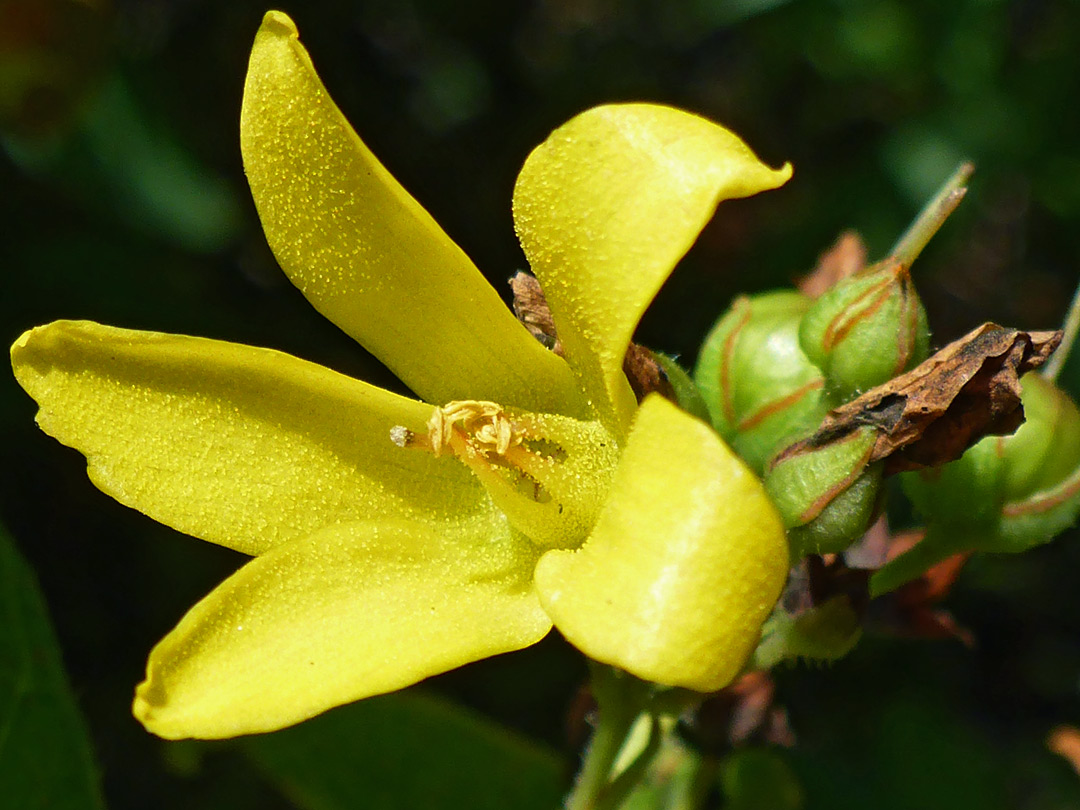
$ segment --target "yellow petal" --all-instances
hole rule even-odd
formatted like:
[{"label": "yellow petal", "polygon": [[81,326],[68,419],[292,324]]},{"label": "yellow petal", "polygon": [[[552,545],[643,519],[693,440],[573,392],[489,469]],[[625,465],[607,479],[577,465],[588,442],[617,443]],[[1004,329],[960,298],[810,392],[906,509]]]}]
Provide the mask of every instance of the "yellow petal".
[{"label": "yellow petal", "polygon": [[363,144],[326,92],[288,16],[274,11],[266,13],[251,55],[241,115],[241,146],[248,179],[269,243],[283,270],[318,310],[371,351],[424,400],[435,402],[463,399],[485,399],[536,411],[574,412],[578,395],[566,363],[543,348],[520,324],[469,259]]},{"label": "yellow petal", "polygon": [[536,570],[537,590],[556,627],[585,654],[652,682],[704,691],[721,689],[737,674],[758,640],[761,626],[779,595],[786,576],[789,555],[782,526],[759,481],[709,427],[654,394],[643,403],[630,434],[608,500],[589,541],[578,551],[547,551]]},{"label": "yellow petal", "polygon": [[503,523],[490,519],[461,524],[376,522],[340,525],[278,548],[248,563],[198,604],[150,654],[146,681],[137,688],[133,713],[150,731],[166,738],[218,738],[273,730],[301,721],[337,705],[400,688],[474,660],[527,646],[541,639],[551,627],[530,585],[536,553],[528,541],[512,538]]},{"label": "yellow petal", "polygon": [[621,370],[625,351],[640,316],[722,200],[747,196],[782,185],[791,175],[790,164],[774,171],[760,162],[743,141],[726,129],[692,114],[660,105],[626,104],[597,107],[581,114],[557,130],[528,157],[514,191],[514,219],[525,253],[547,296],[567,358],[609,423],[627,425],[635,403]]},{"label": "yellow petal", "polygon": [[390,440],[390,428],[399,424],[423,432],[430,407],[279,352],[206,339],[124,330],[86,322],[58,322],[26,332],[11,349],[16,379],[41,406],[37,420],[44,431],[87,456],[89,476],[98,487],[121,502],[182,531],[253,555],[328,525],[365,518],[450,515],[491,508],[480,487],[457,461],[399,449]]}]

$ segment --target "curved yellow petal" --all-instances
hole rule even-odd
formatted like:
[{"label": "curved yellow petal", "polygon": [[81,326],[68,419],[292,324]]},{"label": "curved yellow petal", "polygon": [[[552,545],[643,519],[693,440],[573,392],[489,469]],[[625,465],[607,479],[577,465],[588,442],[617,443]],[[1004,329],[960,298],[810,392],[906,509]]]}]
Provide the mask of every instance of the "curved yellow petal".
[{"label": "curved yellow petal", "polygon": [[389,173],[360,140],[323,87],[290,19],[284,13],[267,12],[252,49],[241,115],[241,148],[249,183],[269,244],[284,271],[318,310],[371,351],[424,400],[437,403],[461,399],[485,399],[534,411],[579,412],[579,396],[565,361],[547,351],[520,324],[469,259]]},{"label": "curved yellow petal", "polygon": [[125,330],[92,323],[61,321],[26,332],[12,347],[12,363],[18,381],[39,404],[38,424],[49,434],[86,455],[90,479],[107,494],[176,529],[253,555],[333,523],[369,518],[454,515],[492,509],[481,488],[458,462],[398,448],[389,439],[394,424],[423,432],[430,407],[279,352],[206,339]]},{"label": "curved yellow petal", "polygon": [[151,732],[167,738],[219,738],[274,730],[303,720],[338,705],[399,688],[475,660],[530,645],[545,636],[551,625],[532,590],[531,574],[537,553],[528,541],[511,537],[504,523],[489,519],[463,523],[375,522],[339,525],[274,550],[250,562],[195,606],[150,654],[146,680],[138,687],[132,711]]},{"label": "curved yellow petal", "polygon": [[514,192],[514,219],[525,253],[546,294],[566,356],[608,422],[627,426],[635,403],[622,373],[623,356],[642,313],[722,200],[747,196],[782,185],[791,175],[790,164],[774,171],[760,162],[743,141],[729,131],[702,118],[670,107],[647,104],[624,104],[595,107],[569,121],[532,152],[521,171]]},{"label": "curved yellow petal", "polygon": [[779,595],[787,573],[788,551],[781,523],[760,482],[710,428],[654,394],[644,401],[631,431],[608,500],[589,540],[579,551],[549,551],[540,559],[535,576],[539,596],[558,629],[590,658],[619,667],[647,681],[705,691],[721,689],[737,674],[758,640],[762,624]]}]

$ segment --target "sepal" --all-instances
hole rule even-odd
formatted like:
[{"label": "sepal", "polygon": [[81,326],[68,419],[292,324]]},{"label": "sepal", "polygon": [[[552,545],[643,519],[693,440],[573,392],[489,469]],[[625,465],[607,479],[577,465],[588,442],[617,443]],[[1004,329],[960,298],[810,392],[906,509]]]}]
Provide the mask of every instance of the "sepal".
[{"label": "sepal", "polygon": [[764,625],[761,640],[752,658],[753,666],[768,669],[783,661],[795,662],[801,660],[820,662],[839,660],[854,648],[861,636],[861,618],[846,595],[838,594],[818,605],[796,614],[789,613],[781,607],[777,608]]}]

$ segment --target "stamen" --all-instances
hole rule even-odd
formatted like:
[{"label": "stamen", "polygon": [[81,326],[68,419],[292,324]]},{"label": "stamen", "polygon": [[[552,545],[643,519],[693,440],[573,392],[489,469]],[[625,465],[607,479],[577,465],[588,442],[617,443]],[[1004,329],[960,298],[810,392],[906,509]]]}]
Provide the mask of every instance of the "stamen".
[{"label": "stamen", "polygon": [[437,457],[447,453],[466,465],[512,524],[538,544],[547,547],[573,547],[583,540],[595,520],[617,461],[617,447],[611,435],[597,422],[584,422],[560,415],[509,412],[494,402],[462,399],[433,409],[424,435],[399,425],[391,430],[391,440],[400,447],[421,449]]},{"label": "stamen", "polygon": [[520,444],[523,438],[521,427],[514,422],[499,405],[493,402],[465,400],[451,402],[441,408],[436,408],[428,422],[429,438],[434,454],[440,456],[443,448],[448,445],[455,432],[461,433],[477,451],[486,456],[503,456],[510,447]]},{"label": "stamen", "polygon": [[524,419],[513,418],[497,403],[486,401],[461,400],[449,402],[444,407],[434,409],[427,423],[427,436],[419,435],[403,426],[392,427],[390,439],[399,447],[424,449],[439,458],[447,450],[464,462],[485,484],[525,488],[535,494],[534,500],[542,501],[547,494],[537,480],[550,470],[552,463],[563,460],[565,454],[557,445],[537,434],[527,415]]}]

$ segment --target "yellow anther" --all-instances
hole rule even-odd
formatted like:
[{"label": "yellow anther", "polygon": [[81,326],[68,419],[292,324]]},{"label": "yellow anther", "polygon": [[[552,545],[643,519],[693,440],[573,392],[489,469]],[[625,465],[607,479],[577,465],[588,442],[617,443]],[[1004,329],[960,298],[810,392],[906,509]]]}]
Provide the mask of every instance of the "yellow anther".
[{"label": "yellow anther", "polygon": [[539,545],[551,548],[570,548],[580,544],[592,526],[617,463],[619,446],[599,422],[584,422],[560,415],[510,411],[491,401],[460,400],[433,409],[424,434],[399,425],[390,429],[390,439],[399,447],[425,451],[435,456],[449,454],[468,467],[512,525]]},{"label": "yellow anther", "polygon": [[441,455],[443,447],[449,445],[454,431],[458,430],[471,448],[486,456],[502,456],[512,447],[520,444],[523,438],[521,429],[497,403],[486,401],[463,400],[450,402],[434,411],[428,422],[428,436],[433,453],[437,456]]}]

